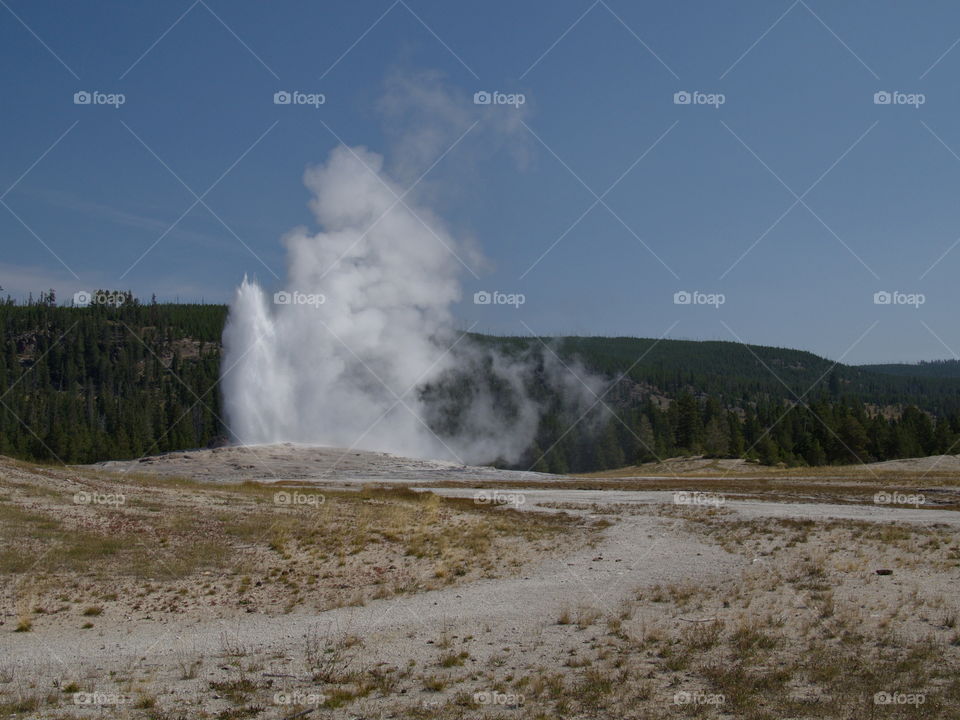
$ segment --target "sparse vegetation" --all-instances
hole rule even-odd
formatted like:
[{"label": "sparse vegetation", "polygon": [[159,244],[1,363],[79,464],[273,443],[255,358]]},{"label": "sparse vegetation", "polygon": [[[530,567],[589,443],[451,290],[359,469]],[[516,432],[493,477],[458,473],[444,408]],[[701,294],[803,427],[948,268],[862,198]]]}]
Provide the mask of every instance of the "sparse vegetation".
[{"label": "sparse vegetation", "polygon": [[[214,487],[182,479],[126,474],[122,483],[108,475],[50,469],[34,475],[29,465],[10,464],[10,469],[33,478],[31,482],[7,482],[0,475],[0,575],[27,572],[42,617],[64,592],[56,578],[73,577],[68,595],[84,618],[98,618],[119,602],[117,592],[99,592],[103,584],[126,587],[140,612],[178,613],[208,597],[240,608],[279,602],[289,613],[299,606],[317,609],[363,604],[368,601],[517,571],[525,558],[550,548],[563,533],[569,542],[585,537],[575,519],[561,515],[530,514],[402,488],[365,487],[361,492],[325,491],[324,502],[312,507],[291,507],[273,502],[278,488],[251,483]],[[125,496],[123,504],[74,503],[76,492],[103,497]],[[24,615],[21,632],[27,632],[38,620]],[[98,604],[86,602],[89,595],[100,595]],[[203,577],[216,578],[216,582],[197,585]],[[55,544],[59,552],[46,551]]]},{"label": "sparse vegetation", "polygon": [[[178,720],[178,712],[201,718],[271,718],[309,710],[360,715],[382,711],[403,718],[440,718],[512,712],[530,718],[805,718],[876,720],[875,692],[923,694],[924,704],[909,706],[912,716],[947,719],[960,698],[959,606],[948,580],[960,566],[960,544],[951,525],[916,525],[839,520],[747,519],[728,507],[605,505],[603,518],[613,533],[625,522],[653,523],[663,538],[696,538],[735,560],[726,573],[699,575],[673,571],[628,592],[641,577],[629,572],[637,545],[590,547],[600,540],[576,514],[597,515],[593,505],[563,507],[568,514],[526,513],[401,489],[366,488],[362,493],[326,492],[325,503],[306,512],[272,503],[278,488],[247,484],[206,486],[184,480],[127,475],[124,491],[139,502],[106,508],[64,502],[77,482],[108,492],[114,479],[101,474],[0,465],[0,505],[7,518],[26,518],[25,533],[3,532],[35,553],[51,545],[70,553],[74,564],[43,560],[15,586],[18,624],[8,625],[11,641],[49,640],[58,632],[82,632],[93,639],[119,617],[164,618],[174,627],[189,628],[199,608],[218,608],[222,614],[214,649],[205,659],[181,629],[166,665],[112,668],[107,676],[79,668],[69,678],[43,684],[0,668],[0,710],[12,715],[69,713],[73,693],[96,692],[121,695],[131,720]],[[514,552],[529,560],[585,556],[591,569],[610,562],[613,584],[594,588],[592,570],[567,578],[580,595],[556,598],[550,610],[529,624],[507,629],[487,619],[465,632],[455,616],[429,627],[410,611],[413,594],[525,570],[524,562],[504,563]],[[175,563],[175,554],[200,537],[222,539],[222,554],[172,566],[187,574],[168,576],[119,567],[129,561]],[[286,612],[305,632],[287,644],[264,647],[243,623]],[[319,609],[375,603],[371,624],[351,624],[352,609],[307,627],[302,620]],[[136,538],[151,537],[149,561]],[[904,717],[903,707],[892,706],[883,716]],[[468,596],[480,584],[450,590]]]}]

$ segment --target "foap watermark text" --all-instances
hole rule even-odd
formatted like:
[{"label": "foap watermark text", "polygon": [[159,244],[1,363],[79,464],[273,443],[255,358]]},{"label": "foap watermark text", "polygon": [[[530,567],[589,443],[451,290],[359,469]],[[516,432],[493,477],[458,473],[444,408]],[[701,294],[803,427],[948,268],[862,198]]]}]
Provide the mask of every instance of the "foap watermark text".
[{"label": "foap watermark text", "polygon": [[896,91],[877,91],[872,98],[875,105],[908,105],[917,109],[926,102],[926,96],[922,93],[907,93]]},{"label": "foap watermark text", "polygon": [[104,105],[111,106],[117,109],[127,101],[123,93],[106,93],[99,91],[76,91],[73,96],[73,103],[76,105]]},{"label": "foap watermark text", "polygon": [[95,305],[118,307],[124,304],[126,297],[122,292],[104,292],[100,291],[92,292],[81,290],[73,294],[73,301],[76,306],[82,307],[97,306]]},{"label": "foap watermark text", "polygon": [[474,294],[474,304],[479,305],[511,305],[518,309],[520,305],[525,304],[526,299],[524,294],[520,293],[506,293],[498,291],[479,291]]},{"label": "foap watermark text", "polygon": [[110,505],[117,506],[125,504],[125,495],[121,493],[101,493],[85,491],[80,491],[74,494],[73,499],[74,504],[81,505]]},{"label": "foap watermark text", "polygon": [[516,508],[525,503],[525,497],[523,493],[505,493],[494,490],[489,491],[479,491],[475,493],[473,497],[475,504],[512,505]]},{"label": "foap watermark text", "polygon": [[318,307],[326,302],[325,295],[317,293],[305,293],[297,291],[278,291],[273,295],[274,304],[279,305],[306,305]]},{"label": "foap watermark text", "polygon": [[723,293],[707,293],[699,291],[690,291],[682,290],[674,293],[673,298],[674,305],[704,305],[711,306],[717,309],[727,301]]},{"label": "foap watermark text", "polygon": [[274,494],[274,504],[284,506],[307,506],[316,507],[325,503],[325,496],[317,493],[312,493],[308,494],[295,491],[279,491]]},{"label": "foap watermark text", "polygon": [[917,309],[926,302],[926,296],[922,293],[908,293],[896,291],[878,291],[874,293],[873,298],[874,305],[900,305],[911,306]]},{"label": "foap watermark text", "polygon": [[509,105],[518,108],[526,102],[525,95],[521,93],[505,93],[498,91],[489,92],[487,91],[479,91],[474,94],[474,103],[478,105]]},{"label": "foap watermark text", "polygon": [[285,692],[281,691],[274,694],[273,701],[275,705],[319,705],[327,702],[327,696],[320,693],[307,693],[297,690],[295,691]]},{"label": "foap watermark text", "polygon": [[716,693],[708,693],[684,691],[677,691],[672,698],[675,705],[721,705],[725,703],[725,695]]},{"label": "foap watermark text", "polygon": [[674,104],[679,105],[704,105],[713,107],[717,109],[727,101],[723,93],[706,93],[699,91],[678,91],[674,93],[673,100]]},{"label": "foap watermark text", "polygon": [[480,691],[473,694],[473,702],[480,705],[494,705],[512,707],[520,706],[524,704],[525,696],[521,694],[511,693],[505,693],[494,691]]},{"label": "foap watermark text", "polygon": [[880,691],[874,694],[874,703],[877,705],[911,705],[918,706],[924,704],[926,699],[925,694],[921,693],[909,693]]},{"label": "foap watermark text", "polygon": [[678,491],[673,493],[673,502],[677,505],[690,505],[719,507],[725,503],[725,497],[719,494],[695,491]]},{"label": "foap watermark text", "polygon": [[881,491],[874,495],[874,503],[880,505],[912,505],[915,507],[925,504],[925,496],[922,494],[907,494],[895,491],[891,492]]},{"label": "foap watermark text", "polygon": [[95,691],[93,692],[77,692],[72,694],[72,700],[75,705],[105,706],[114,706],[127,704],[131,702],[132,698],[127,695],[116,693],[107,693]]},{"label": "foap watermark text", "polygon": [[273,99],[274,105],[301,105],[310,106],[317,109],[327,101],[323,93],[307,93],[296,90],[290,91],[281,90],[274,93]]}]

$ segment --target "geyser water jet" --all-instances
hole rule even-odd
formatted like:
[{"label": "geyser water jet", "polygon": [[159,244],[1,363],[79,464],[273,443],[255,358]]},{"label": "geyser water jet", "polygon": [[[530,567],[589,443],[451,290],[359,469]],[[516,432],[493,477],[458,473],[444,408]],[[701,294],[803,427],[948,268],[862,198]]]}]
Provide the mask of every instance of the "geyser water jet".
[{"label": "geyser water jet", "polygon": [[[285,441],[380,450],[409,456],[450,459],[470,463],[518,460],[535,436],[539,409],[526,393],[532,365],[521,358],[508,359],[455,333],[450,307],[461,298],[456,239],[428,209],[414,205],[384,171],[382,157],[363,148],[335,149],[325,164],[307,171],[304,182],[313,194],[310,205],[321,231],[314,234],[300,227],[287,234],[288,274],[284,289],[272,296],[246,277],[236,292],[224,333],[223,390],[228,428],[235,442],[249,444]],[[421,390],[463,371],[492,374],[510,395],[509,412],[480,388],[462,397],[455,431],[434,433],[438,413]]]}]

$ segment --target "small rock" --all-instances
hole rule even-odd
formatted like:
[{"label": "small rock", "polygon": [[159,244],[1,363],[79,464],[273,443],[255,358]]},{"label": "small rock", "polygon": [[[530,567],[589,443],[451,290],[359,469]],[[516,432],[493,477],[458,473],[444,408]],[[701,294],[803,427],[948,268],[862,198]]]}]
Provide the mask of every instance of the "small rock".
[{"label": "small rock", "polygon": [[892,575],[893,571],[890,569],[878,569],[875,571],[877,575],[886,576]]}]

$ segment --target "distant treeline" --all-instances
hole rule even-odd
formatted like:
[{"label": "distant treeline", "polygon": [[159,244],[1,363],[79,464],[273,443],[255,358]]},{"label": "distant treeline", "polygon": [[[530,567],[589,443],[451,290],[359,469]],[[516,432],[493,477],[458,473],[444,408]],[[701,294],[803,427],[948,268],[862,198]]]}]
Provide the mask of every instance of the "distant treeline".
[{"label": "distant treeline", "polygon": [[611,405],[613,412],[600,431],[565,433],[567,425],[549,415],[542,424],[537,441],[519,467],[554,473],[587,472],[693,454],[719,458],[742,457],[771,465],[783,463],[789,466],[843,464],[958,452],[955,444],[960,436],[960,414],[934,418],[910,404],[896,417],[888,419],[877,413],[868,413],[864,404],[852,399],[830,400],[823,398],[805,405],[786,406],[779,402],[744,402],[744,408],[724,409],[715,398],[699,399],[691,392],[684,392],[666,408],[649,399],[629,408]]},{"label": "distant treeline", "polygon": [[[548,411],[535,445],[524,459],[525,466],[552,472],[584,472],[698,453],[715,457],[745,457],[765,464],[808,465],[841,464],[960,452],[960,385],[952,362],[923,365],[920,377],[907,375],[900,365],[890,375],[878,369],[837,364],[804,351],[721,342],[579,337],[553,339],[553,348],[561,357],[576,357],[588,368],[609,378],[609,390],[602,402],[611,409],[598,431],[566,432],[572,419]],[[477,340],[516,348],[531,342],[528,338],[481,338]],[[930,371],[931,366],[942,369],[942,377]]]},{"label": "distant treeline", "polygon": [[10,300],[0,303],[0,322],[3,328],[3,351],[0,358],[0,454],[34,460],[84,463],[114,458],[124,458],[207,445],[222,435],[218,381],[220,352],[219,344],[226,313],[225,305],[141,304],[129,293],[122,293],[119,301],[82,308],[57,307],[52,292],[21,306]]},{"label": "distant treeline", "polygon": [[865,369],[881,373],[917,377],[945,377],[960,378],[960,360],[952,359],[948,360],[922,361],[915,364],[886,364],[861,366]]},{"label": "distant treeline", "polygon": [[[562,473],[593,471],[685,454],[751,458],[769,464],[815,465],[889,459],[952,452],[960,433],[960,382],[951,363],[941,365],[939,374],[926,364],[912,376],[900,366],[861,367],[838,365],[807,352],[734,343],[614,338],[562,338],[546,341],[565,362],[576,357],[588,371],[605,377],[607,385],[593,411],[579,423],[545,385],[530,390],[545,409],[537,438],[517,467]],[[93,294],[100,301],[83,308],[58,306],[52,292],[29,302],[0,301],[3,345],[0,355],[0,453],[32,460],[84,463],[207,446],[225,439],[219,388],[220,340],[227,313],[226,305],[140,303],[130,292]],[[474,336],[475,340],[511,352],[548,353],[532,338]],[[451,387],[442,391],[453,400],[465,388]],[[443,413],[436,422],[455,424],[457,417]],[[451,428],[434,427],[440,435]]]}]

